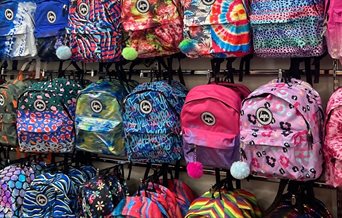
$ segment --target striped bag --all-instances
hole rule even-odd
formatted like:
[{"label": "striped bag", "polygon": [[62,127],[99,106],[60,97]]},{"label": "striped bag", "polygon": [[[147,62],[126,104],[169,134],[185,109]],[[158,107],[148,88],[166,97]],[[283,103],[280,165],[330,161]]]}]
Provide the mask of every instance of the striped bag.
[{"label": "striped bag", "polygon": [[252,52],[251,32],[248,18],[245,7],[242,0],[200,0],[183,0],[182,3],[185,10],[184,15],[184,39],[180,44],[180,50],[189,57],[195,58],[197,57],[204,56],[222,58],[233,56],[243,56]]},{"label": "striped bag", "polygon": [[193,201],[185,218],[205,217],[210,218],[227,217],[242,218],[246,217],[257,218],[261,218],[262,216],[260,208],[257,206],[256,199],[252,194],[245,191],[235,190],[237,191],[226,191],[223,190],[212,193],[208,191],[200,197]]},{"label": "striped bag", "polygon": [[69,20],[67,29],[67,33],[69,36],[70,45],[72,53],[72,59],[76,61],[91,62],[111,62],[120,60],[121,51],[123,43],[122,39],[121,18],[121,0],[74,0],[76,1],[71,1],[69,9]]},{"label": "striped bag", "polygon": [[32,182],[30,188],[26,192],[25,197],[23,203],[23,217],[32,218],[32,217],[36,218],[41,217],[76,218],[75,212],[73,206],[73,202],[70,196],[75,196],[75,190],[71,179],[66,175],[62,173],[50,174],[52,173],[46,173],[36,177]]}]

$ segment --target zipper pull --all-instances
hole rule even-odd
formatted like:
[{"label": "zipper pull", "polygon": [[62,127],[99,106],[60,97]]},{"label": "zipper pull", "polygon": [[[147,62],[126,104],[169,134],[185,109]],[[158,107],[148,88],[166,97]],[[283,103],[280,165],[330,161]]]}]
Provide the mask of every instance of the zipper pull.
[{"label": "zipper pull", "polygon": [[310,128],[308,131],[307,139],[309,147],[312,149],[313,139],[312,133]]},{"label": "zipper pull", "polygon": [[295,206],[296,204],[296,196],[293,194],[292,193],[291,202],[292,206]]}]

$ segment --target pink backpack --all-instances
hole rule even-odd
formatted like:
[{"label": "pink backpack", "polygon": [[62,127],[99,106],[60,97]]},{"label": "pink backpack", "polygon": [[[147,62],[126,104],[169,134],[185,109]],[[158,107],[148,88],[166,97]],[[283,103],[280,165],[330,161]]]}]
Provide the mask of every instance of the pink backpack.
[{"label": "pink backpack", "polygon": [[325,137],[323,151],[324,151],[326,171],[326,179],[327,183],[335,187],[342,186],[342,133],[342,107],[341,109],[342,101],[342,88],[339,88],[333,93],[328,102],[326,111],[325,132]]},{"label": "pink backpack", "polygon": [[242,99],[240,97],[239,89],[234,90],[217,84],[207,84],[198,86],[190,90],[186,98],[181,114],[181,119],[183,139],[183,149],[185,158],[188,164],[188,174],[194,178],[198,178],[202,175],[194,176],[189,169],[190,163],[197,163],[205,166],[229,169],[231,164],[239,158],[239,119],[241,103]]},{"label": "pink backpack", "polygon": [[287,178],[293,180],[305,181],[317,179],[321,175],[323,159],[321,148],[322,139],[321,132],[323,116],[320,96],[314,89],[305,82],[293,79],[287,83],[271,81],[271,82],[258,88],[243,101],[242,105],[240,121],[241,147],[241,159],[249,165],[250,171],[253,175],[259,175],[268,177]]},{"label": "pink backpack", "polygon": [[342,64],[342,1],[340,0],[326,0],[326,8],[328,17],[327,26],[326,37],[329,54],[330,54],[332,58],[336,59],[340,59],[340,60]]}]

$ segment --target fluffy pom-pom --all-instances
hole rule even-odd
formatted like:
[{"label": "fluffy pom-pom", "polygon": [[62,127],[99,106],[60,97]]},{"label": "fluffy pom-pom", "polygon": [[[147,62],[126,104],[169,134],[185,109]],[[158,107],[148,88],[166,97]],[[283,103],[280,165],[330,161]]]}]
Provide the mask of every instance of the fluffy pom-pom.
[{"label": "fluffy pom-pom", "polygon": [[57,57],[61,60],[66,60],[70,59],[72,55],[71,50],[68,46],[63,45],[63,46],[58,47],[56,51],[56,53]]},{"label": "fluffy pom-pom", "polygon": [[187,172],[189,176],[195,179],[198,179],[202,177],[203,175],[203,167],[202,163],[198,162],[190,162],[187,166]]},{"label": "fluffy pom-pom", "polygon": [[122,51],[122,55],[126,60],[130,60],[130,61],[134,60],[138,57],[138,53],[135,48],[131,47],[125,47]]},{"label": "fluffy pom-pom", "polygon": [[230,169],[231,175],[236,179],[240,179],[238,180],[244,179],[248,177],[250,173],[250,169],[248,164],[244,162],[240,161],[238,161],[233,163]]},{"label": "fluffy pom-pom", "polygon": [[196,45],[194,41],[195,40],[189,39],[185,39],[181,41],[179,45],[180,46],[178,46],[182,53],[188,53],[195,49]]}]

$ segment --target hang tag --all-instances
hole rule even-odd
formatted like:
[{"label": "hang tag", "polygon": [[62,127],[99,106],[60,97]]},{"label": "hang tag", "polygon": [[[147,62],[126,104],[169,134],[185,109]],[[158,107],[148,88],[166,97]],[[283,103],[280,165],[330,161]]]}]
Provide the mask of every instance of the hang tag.
[{"label": "hang tag", "polygon": [[1,75],[4,75],[5,68],[1,68]]},{"label": "hang tag", "polygon": [[92,68],[91,73],[91,77],[94,77],[94,70]]},{"label": "hang tag", "polygon": [[43,68],[42,73],[42,77],[45,77],[45,70]]}]

